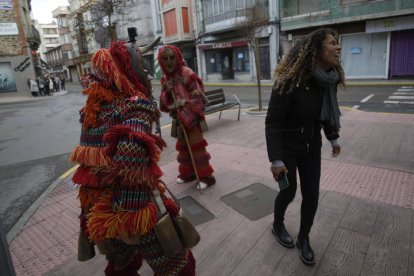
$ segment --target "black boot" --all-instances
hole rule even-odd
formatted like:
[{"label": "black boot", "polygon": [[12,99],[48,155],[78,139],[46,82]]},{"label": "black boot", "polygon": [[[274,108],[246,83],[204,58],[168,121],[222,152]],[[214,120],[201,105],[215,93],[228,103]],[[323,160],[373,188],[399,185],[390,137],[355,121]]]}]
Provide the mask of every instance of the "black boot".
[{"label": "black boot", "polygon": [[281,224],[273,224],[272,229],[272,233],[273,233],[280,244],[288,248],[293,248],[294,246],[294,242],[292,238],[287,231],[283,223]]},{"label": "black boot", "polygon": [[308,237],[304,238],[301,238],[299,236],[296,242],[296,245],[299,249],[300,253],[300,257],[302,261],[305,265],[311,266],[315,264],[315,261],[314,252],[310,245],[309,239]]}]

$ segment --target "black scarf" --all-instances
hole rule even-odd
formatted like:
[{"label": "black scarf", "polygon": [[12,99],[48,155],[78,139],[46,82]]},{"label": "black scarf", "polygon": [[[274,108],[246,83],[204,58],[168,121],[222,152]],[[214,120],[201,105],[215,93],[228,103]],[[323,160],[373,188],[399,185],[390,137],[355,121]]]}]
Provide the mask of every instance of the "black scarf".
[{"label": "black scarf", "polygon": [[321,122],[328,121],[338,132],[341,126],[340,123],[340,117],[341,115],[337,98],[337,90],[336,88],[339,81],[339,76],[336,70],[331,70],[327,72],[323,70],[318,67],[316,67],[314,72],[314,76],[319,86],[321,87],[323,96],[322,107],[320,117]]}]

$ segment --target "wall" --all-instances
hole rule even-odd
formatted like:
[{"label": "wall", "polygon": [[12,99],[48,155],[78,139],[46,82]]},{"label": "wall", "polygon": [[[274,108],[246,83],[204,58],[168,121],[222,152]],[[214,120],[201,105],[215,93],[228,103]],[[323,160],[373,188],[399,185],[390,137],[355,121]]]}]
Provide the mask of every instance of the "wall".
[{"label": "wall", "polygon": [[[282,18],[281,27],[282,31],[318,26],[363,20],[372,19],[390,16],[394,16],[414,13],[414,1],[410,0],[382,0],[350,5],[341,5],[343,0],[317,0],[313,1],[299,0],[281,0],[281,14]],[[310,9],[305,10],[298,7],[304,5],[305,2],[311,2],[312,4]]]},{"label": "wall", "polygon": [[[26,37],[28,32],[28,28],[32,28],[27,21],[26,15],[22,14],[24,11],[28,12],[27,1],[17,1],[13,1],[13,10],[0,10],[0,22],[5,23],[17,23],[18,33],[17,35],[10,35],[0,36],[0,65],[1,70],[0,73],[7,74],[9,80],[14,80],[16,87],[16,91],[3,93],[0,93],[0,97],[15,96],[25,96],[30,95],[30,92],[26,82],[29,77],[35,75],[33,65],[33,61],[30,55],[28,55],[31,51],[29,46],[26,42]],[[10,64],[11,68],[8,68],[8,64]]]}]

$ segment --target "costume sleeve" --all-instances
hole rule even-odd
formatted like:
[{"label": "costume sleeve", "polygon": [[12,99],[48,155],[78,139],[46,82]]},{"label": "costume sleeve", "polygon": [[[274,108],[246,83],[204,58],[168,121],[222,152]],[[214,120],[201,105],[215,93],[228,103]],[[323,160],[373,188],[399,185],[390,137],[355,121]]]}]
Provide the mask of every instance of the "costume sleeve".
[{"label": "costume sleeve", "polygon": [[269,104],[266,118],[265,123],[265,132],[269,161],[272,162],[275,160],[279,160],[283,161],[283,129],[285,128],[285,124],[291,104],[291,93],[295,92],[285,93],[281,94],[274,86],[272,92]]},{"label": "costume sleeve", "polygon": [[204,118],[204,108],[206,104],[206,102],[204,94],[204,86],[201,79],[193,72],[189,71],[190,73],[185,86],[190,94],[190,98],[186,103],[185,107],[197,114],[199,118]]},{"label": "costume sleeve", "polygon": [[168,107],[173,104],[173,100],[170,93],[163,88],[163,84],[164,84],[166,80],[165,76],[163,76],[161,80],[161,86],[162,88],[160,96],[160,110],[164,112],[169,112],[169,108]]}]

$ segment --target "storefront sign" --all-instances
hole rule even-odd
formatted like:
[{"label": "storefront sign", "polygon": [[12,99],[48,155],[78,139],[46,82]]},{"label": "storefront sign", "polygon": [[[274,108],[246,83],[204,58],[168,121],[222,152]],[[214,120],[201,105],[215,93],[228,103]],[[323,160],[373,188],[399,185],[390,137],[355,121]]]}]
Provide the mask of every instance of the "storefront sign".
[{"label": "storefront sign", "polygon": [[247,41],[233,41],[231,42],[220,42],[208,44],[202,44],[198,45],[198,48],[203,50],[208,49],[216,49],[233,48],[245,46],[247,45]]},{"label": "storefront sign", "polygon": [[414,15],[409,15],[411,16],[407,16],[391,18],[377,20],[367,21],[366,26],[366,32],[369,33],[386,32],[391,31],[404,30],[413,29],[414,27]]},{"label": "storefront sign", "polygon": [[212,46],[213,49],[228,48],[232,48],[232,46],[231,42],[225,42],[221,43],[213,43]]},{"label": "storefront sign", "polygon": [[13,5],[12,0],[0,0],[0,10],[11,10],[13,9]]},{"label": "storefront sign", "polygon": [[0,35],[18,35],[18,28],[16,23],[0,23]]}]

